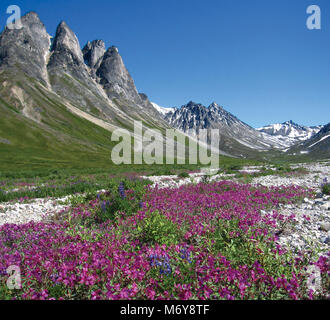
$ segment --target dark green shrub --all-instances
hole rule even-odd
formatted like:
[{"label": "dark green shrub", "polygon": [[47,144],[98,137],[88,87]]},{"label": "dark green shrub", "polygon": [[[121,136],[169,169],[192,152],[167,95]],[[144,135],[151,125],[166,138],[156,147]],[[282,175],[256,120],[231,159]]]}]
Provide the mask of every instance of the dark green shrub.
[{"label": "dark green shrub", "polygon": [[182,172],[178,174],[178,177],[181,178],[188,178],[189,176],[190,175],[186,172]]},{"label": "dark green shrub", "polygon": [[137,238],[144,243],[149,243],[163,245],[163,244],[168,245],[178,244],[182,237],[182,233],[176,224],[171,221],[158,211],[148,212],[143,220],[137,225],[136,234]]},{"label": "dark green shrub", "polygon": [[96,217],[96,222],[104,222],[108,220],[114,220],[117,213],[122,213],[129,216],[139,211],[143,206],[143,197],[146,191],[145,187],[151,182],[137,179],[133,180],[126,179],[120,182],[112,179],[109,183],[107,192],[102,194],[97,195],[97,197],[99,204],[97,208]]},{"label": "dark green shrub", "polygon": [[326,195],[330,195],[330,184],[324,184],[322,187],[322,193]]},{"label": "dark green shrub", "polygon": [[228,170],[235,171],[237,171],[242,170],[242,166],[240,165],[230,165],[228,168]]}]

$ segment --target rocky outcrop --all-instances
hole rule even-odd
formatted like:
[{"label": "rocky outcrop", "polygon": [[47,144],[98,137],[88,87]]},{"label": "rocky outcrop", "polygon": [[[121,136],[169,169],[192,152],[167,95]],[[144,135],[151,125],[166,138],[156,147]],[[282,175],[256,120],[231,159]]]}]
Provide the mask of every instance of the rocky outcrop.
[{"label": "rocky outcrop", "polygon": [[[136,89],[134,82],[127,70],[116,48],[112,47],[106,50],[103,40],[89,41],[82,51],[76,35],[64,21],[58,25],[52,45],[48,34],[43,24],[36,13],[30,12],[21,18],[23,28],[19,30],[11,30],[7,28],[0,34],[0,71],[1,79],[0,86],[1,98],[12,106],[24,116],[38,122],[42,122],[40,110],[47,107],[50,97],[54,92],[61,103],[69,108],[74,107],[112,124],[122,126],[123,122],[128,127],[133,127],[133,120],[144,120],[145,124],[154,127],[167,127],[166,123],[153,108],[146,96],[140,96]],[[41,89],[40,84],[44,85]]]},{"label": "rocky outcrop", "polygon": [[142,103],[141,98],[138,93],[133,80],[131,76],[127,70],[119,53],[116,47],[112,46],[107,50],[99,67],[96,73],[100,80],[100,83],[103,87],[110,99],[111,98],[123,98],[127,100],[133,101],[138,104]]},{"label": "rocky outcrop", "polygon": [[76,36],[73,32],[68,26],[65,22],[61,22],[57,28],[56,33],[52,47],[52,54],[48,65],[48,69],[51,74],[57,73],[58,74],[66,73],[72,76],[83,80],[89,77],[87,69],[84,63],[83,53],[80,48],[79,42]]},{"label": "rocky outcrop", "polygon": [[65,22],[61,22],[57,28],[52,47],[51,56],[47,67],[48,69],[52,90],[62,97],[70,101],[70,103],[78,107],[83,110],[99,115],[103,115],[109,120],[114,118],[114,111],[109,104],[111,103],[102,89],[92,77],[89,72],[88,67],[85,63],[83,54],[78,39],[74,33]]},{"label": "rocky outcrop", "polygon": [[30,77],[41,81],[44,85],[48,85],[48,78],[46,66],[50,47],[50,37],[44,25],[40,20],[38,16],[35,12],[30,12],[21,18],[22,28],[18,30],[6,28],[0,36],[0,69],[12,70],[25,73]]},{"label": "rocky outcrop", "polygon": [[91,76],[96,79],[96,72],[97,70],[100,66],[106,51],[105,44],[103,40],[95,40],[91,42],[88,42],[85,46],[82,51],[83,53],[85,63],[88,65],[91,71]]}]

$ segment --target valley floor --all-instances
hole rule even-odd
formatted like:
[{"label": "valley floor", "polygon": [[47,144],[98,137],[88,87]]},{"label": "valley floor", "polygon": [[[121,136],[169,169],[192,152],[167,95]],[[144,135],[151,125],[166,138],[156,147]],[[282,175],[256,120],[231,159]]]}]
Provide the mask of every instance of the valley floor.
[{"label": "valley floor", "polygon": [[[292,171],[281,168],[267,168],[255,166],[243,167],[239,169],[215,172],[211,175],[206,175],[202,172],[195,172],[180,177],[175,175],[159,176],[141,176],[141,178],[150,180],[152,183],[146,197],[161,211],[163,207],[165,215],[172,211],[182,210],[174,207],[175,203],[165,196],[175,195],[178,200],[177,206],[187,206],[187,210],[194,210],[194,201],[200,205],[201,215],[211,216],[212,191],[218,197],[218,190],[222,190],[230,198],[216,200],[214,210],[224,215],[228,204],[238,212],[244,221],[244,198],[246,194],[249,205],[248,210],[256,210],[255,214],[265,223],[274,224],[272,233],[276,243],[281,248],[299,256],[304,252],[310,255],[314,260],[329,258],[330,232],[330,196],[322,193],[321,185],[330,177],[330,162],[324,162],[292,166]],[[0,203],[0,229],[11,230],[13,225],[20,225],[23,230],[35,227],[37,233],[44,232],[28,223],[51,223],[60,220],[69,213],[69,224],[71,219],[78,219],[80,225],[84,218],[89,220],[95,209],[108,214],[111,201],[102,200],[104,194],[106,198],[110,194],[105,190],[98,190],[98,195],[90,198],[88,193],[56,198],[40,198],[36,199],[24,198]],[[198,255],[196,241],[201,241],[201,246],[207,246],[201,230],[187,231],[182,240],[196,247],[191,249],[192,254]],[[155,261],[164,273],[163,266],[169,266],[164,255],[155,255]],[[111,217],[120,225],[130,224],[131,218],[127,217],[123,220],[115,213],[111,213]],[[70,236],[78,236],[83,237],[86,225],[83,221],[84,227],[78,227],[79,232],[75,229],[69,232]],[[199,192],[204,192],[210,199],[205,208],[201,205],[204,201]],[[40,298],[40,293],[30,295],[25,291],[23,298]],[[146,289],[141,297],[154,298],[153,294]],[[123,185],[119,189],[119,196],[126,200],[127,193],[123,197],[124,189]],[[219,294],[224,298],[234,298],[233,294],[225,294],[226,290]],[[178,289],[180,299],[190,298],[181,294],[186,290]],[[299,298],[297,292],[290,291],[291,298]],[[161,198],[165,193],[164,206],[160,203],[157,194]],[[152,218],[158,220],[157,225],[165,222],[157,216]],[[165,241],[168,247],[177,242]],[[192,218],[189,214],[186,221],[189,225]],[[232,202],[236,196],[240,204],[236,206],[236,202]],[[161,245],[164,240],[160,241],[156,240],[156,246]],[[186,228],[185,221],[178,223]],[[196,293],[193,297],[200,298],[200,293]],[[329,263],[322,260],[325,265],[329,268]],[[168,219],[183,219],[168,216]],[[214,228],[212,222],[207,228]],[[183,198],[188,200],[180,200],[180,192]],[[245,295],[241,289],[241,299]],[[192,200],[186,195],[191,193]],[[196,238],[190,238],[196,232]],[[193,225],[186,230],[194,229]],[[218,207],[223,202],[223,208]],[[166,292],[160,294],[166,297]],[[7,193],[14,190],[6,190]],[[128,211],[133,209],[126,207]]]},{"label": "valley floor", "polygon": [[[320,187],[324,179],[330,177],[330,162],[326,163],[299,164],[291,168],[305,168],[309,173],[296,176],[288,174],[287,176],[270,175],[253,178],[251,185],[261,185],[269,187],[276,186],[290,186],[294,185],[311,189],[316,192],[317,197],[312,199],[305,198],[303,203],[299,204],[281,204],[278,211],[285,216],[295,215],[295,223],[281,231],[279,239],[279,243],[286,246],[290,246],[293,249],[304,249],[308,248],[325,252],[329,250],[330,240],[330,196],[326,195],[322,195]],[[7,223],[20,224],[48,220],[53,216],[69,209],[65,203],[71,196],[57,198],[48,198],[34,199],[26,201],[23,199],[6,203],[0,203],[0,226]],[[183,185],[201,183],[205,177],[204,172],[190,173],[188,178],[181,178],[176,175],[160,176],[142,176],[142,178],[151,180],[156,188],[178,188]],[[241,181],[235,178],[235,174],[230,174],[223,173],[211,175],[208,179],[208,182],[220,181],[230,179],[239,182]],[[262,167],[254,166],[245,166],[241,171],[247,174],[255,173],[260,171]]]}]

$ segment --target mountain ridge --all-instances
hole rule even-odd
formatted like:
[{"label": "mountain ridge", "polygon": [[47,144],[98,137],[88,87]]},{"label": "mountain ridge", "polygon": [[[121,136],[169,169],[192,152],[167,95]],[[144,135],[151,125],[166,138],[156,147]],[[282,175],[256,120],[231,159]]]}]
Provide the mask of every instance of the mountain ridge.
[{"label": "mountain ridge", "polygon": [[[167,123],[159,116],[150,103],[146,95],[136,93],[139,104],[119,95],[116,99],[111,96],[111,89],[107,93],[99,82],[91,77],[89,68],[85,63],[84,57],[78,39],[75,34],[65,22],[61,22],[58,26],[51,46],[51,37],[36,12],[30,12],[22,17],[23,28],[19,30],[5,28],[0,35],[0,112],[2,116],[0,120],[0,163],[8,165],[12,163],[12,159],[16,159],[17,163],[28,163],[32,166],[42,163],[46,165],[57,161],[61,163],[75,159],[76,163],[88,158],[92,161],[98,158],[105,162],[110,162],[111,148],[115,145],[110,139],[112,130],[125,128],[132,133],[135,120],[142,121],[145,128],[158,128],[163,131],[168,127]],[[120,68],[126,67],[122,63]]]},{"label": "mountain ridge", "polygon": [[[94,134],[92,140],[88,139],[89,130],[97,131],[94,125],[98,125],[110,132],[118,128],[123,128],[132,132],[135,120],[142,121],[145,128],[157,128],[164,133],[167,128],[175,128],[190,136],[198,137],[200,129],[219,129],[221,137],[220,153],[236,157],[259,157],[261,153],[287,148],[287,144],[276,136],[256,130],[214,102],[207,107],[191,101],[180,108],[163,108],[150,101],[147,95],[138,91],[132,78],[125,65],[117,47],[111,46],[107,49],[103,40],[90,41],[82,48],[76,35],[64,21],[60,22],[52,42],[51,38],[37,13],[31,12],[22,17],[23,28],[19,30],[11,30],[6,27],[0,35],[0,102],[1,112],[7,115],[8,119],[0,118],[0,144],[15,148],[12,137],[4,130],[8,125],[9,118],[19,126],[26,127],[25,119],[32,120],[38,128],[36,135],[48,137],[51,132],[54,142],[54,146],[62,140],[73,141],[83,146],[90,145],[92,150],[97,150],[101,144],[104,152],[104,139],[101,143]],[[91,122],[93,126],[84,125],[85,134],[81,135],[78,127],[72,127],[72,123],[80,123],[75,117],[80,117]],[[47,148],[52,150],[52,146],[48,143]],[[67,112],[74,114],[74,120]],[[56,130],[64,130],[64,135]],[[33,137],[32,141],[37,141],[37,137]]]},{"label": "mountain ridge", "polygon": [[[114,124],[121,125],[122,122],[128,122],[128,127],[133,127],[133,120],[143,120],[153,126],[167,127],[167,125],[154,109],[146,96],[142,97],[137,91],[133,80],[129,74],[116,48],[112,47],[100,53],[100,49],[95,55],[102,61],[95,73],[99,76],[93,78],[90,73],[90,68],[86,63],[86,50],[82,50],[76,35],[64,21],[59,23],[51,48],[50,36],[36,12],[30,12],[22,17],[23,28],[19,30],[11,30],[6,27],[0,36],[0,70],[7,72],[10,68],[13,74],[18,73],[23,77],[29,76],[38,81],[48,89],[54,92],[77,107]],[[93,41],[92,44],[100,44],[100,41]],[[27,62],[36,60],[35,65]],[[95,68],[98,61],[92,66]]]},{"label": "mountain ridge", "polygon": [[[185,105],[184,105],[179,108],[165,108],[154,104],[155,109],[169,122],[169,124],[187,133],[190,129],[190,135],[197,135],[193,132],[200,129],[211,128],[219,128],[219,123],[225,121],[228,126],[236,122],[242,124],[242,130],[244,126],[258,139],[263,140],[264,145],[266,150],[273,148],[286,152],[289,148],[298,143],[310,139],[323,128],[323,125],[307,127],[309,126],[300,125],[291,120],[278,124],[273,124],[258,128],[254,128],[243,122],[220,106],[215,102],[213,102],[207,107],[199,103],[190,101]],[[244,139],[238,141],[244,144]],[[203,118],[202,122],[199,122],[201,116]],[[217,123],[210,124],[213,120]],[[255,131],[260,132],[259,136]],[[198,119],[196,123],[196,115]],[[249,146],[252,147],[249,141]]]}]

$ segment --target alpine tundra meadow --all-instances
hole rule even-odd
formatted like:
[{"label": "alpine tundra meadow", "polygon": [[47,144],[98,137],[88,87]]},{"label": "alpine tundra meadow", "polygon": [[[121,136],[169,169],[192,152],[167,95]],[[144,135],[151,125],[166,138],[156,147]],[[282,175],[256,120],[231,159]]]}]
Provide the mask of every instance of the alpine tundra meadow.
[{"label": "alpine tundra meadow", "polygon": [[[314,4],[307,0],[277,1],[247,0],[160,0],[84,1],[61,1],[3,1],[0,7],[0,235],[0,300],[93,300],[120,301],[118,316],[139,315],[149,318],[159,315],[210,315],[220,312],[215,302],[233,300],[330,300],[330,129],[329,116],[330,32],[325,17],[330,11],[329,1],[321,0]],[[165,309],[157,309],[154,299],[166,302]],[[187,299],[189,304],[174,304]],[[151,95],[140,92],[140,87]]]}]

